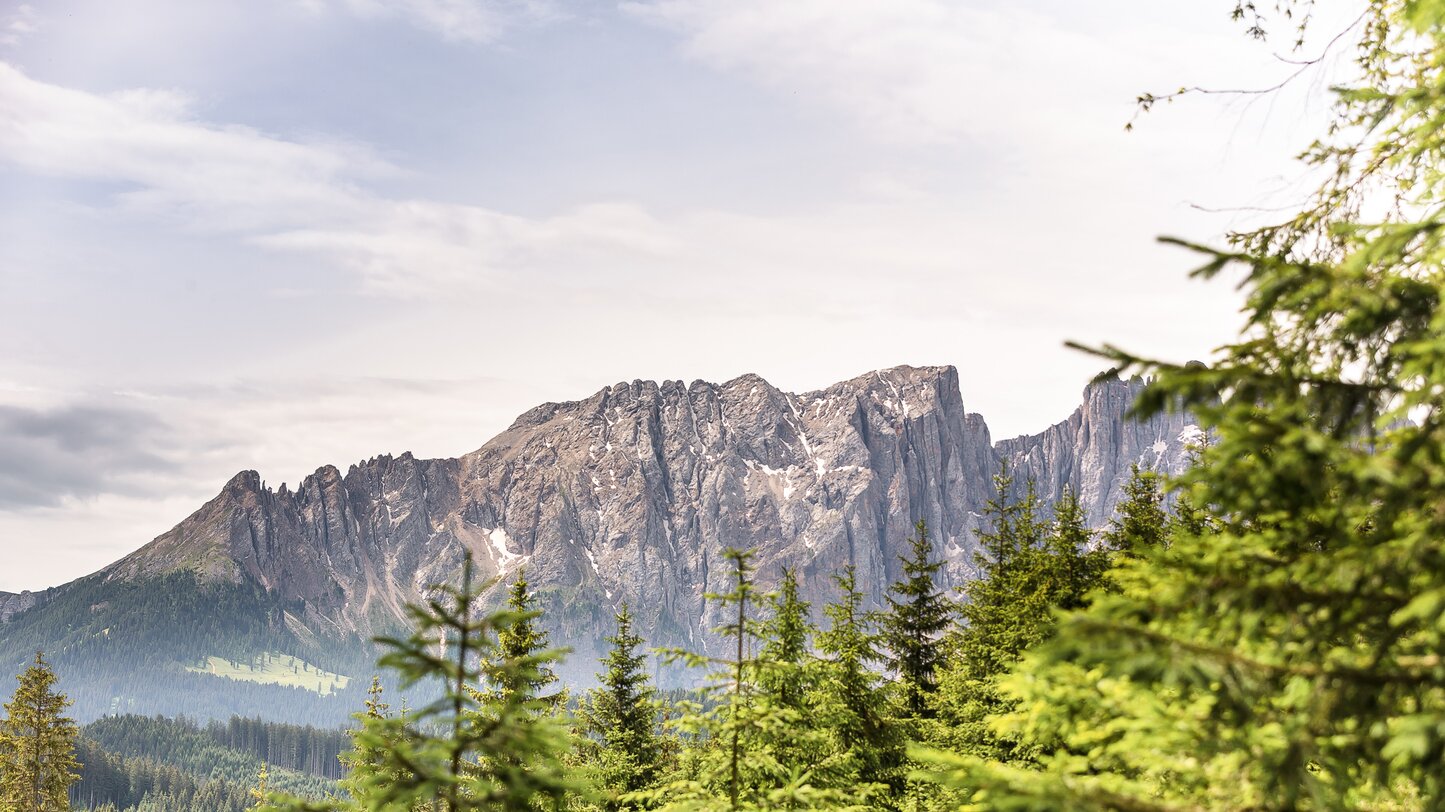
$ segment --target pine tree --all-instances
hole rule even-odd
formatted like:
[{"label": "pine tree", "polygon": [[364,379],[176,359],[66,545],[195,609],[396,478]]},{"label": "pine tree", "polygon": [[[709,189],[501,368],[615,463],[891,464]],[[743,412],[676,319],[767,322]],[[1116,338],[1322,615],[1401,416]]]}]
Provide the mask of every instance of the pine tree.
[{"label": "pine tree", "polygon": [[1087,517],[1077,496],[1072,489],[1066,487],[1053,508],[1053,520],[1044,542],[1045,561],[1049,568],[1053,582],[1048,591],[1051,606],[1060,610],[1070,611],[1083,608],[1088,604],[1087,597],[1092,591],[1105,585],[1107,571],[1111,565],[1112,557],[1109,550],[1096,544],[1096,535],[1087,527]]},{"label": "pine tree", "polygon": [[781,707],[790,708],[801,713],[806,711],[804,699],[808,686],[804,664],[809,652],[809,642],[812,626],[808,616],[809,604],[800,598],[796,573],[791,568],[784,568],[778,592],[769,597],[773,615],[766,623],[763,631],[766,641],[760,653],[760,659],[769,664],[767,672],[761,675],[761,688]]},{"label": "pine tree", "polygon": [[976,565],[1002,581],[1008,579],[1010,569],[1040,543],[1045,531],[1039,518],[1039,506],[1034,481],[1028,480],[1022,500],[1013,498],[1014,478],[1010,473],[1007,462],[1003,461],[994,477],[994,494],[985,506],[984,516],[990,522],[990,530],[980,535],[981,555],[976,557]]},{"label": "pine tree", "polygon": [[19,675],[19,684],[10,702],[5,704],[6,719],[0,725],[0,807],[9,812],[62,812],[69,809],[68,789],[78,778],[80,765],[74,753],[78,731],[74,721],[63,715],[71,700],[53,689],[58,678],[38,651],[32,665]]},{"label": "pine tree", "polygon": [[[368,784],[377,780],[378,774],[387,769],[385,753],[372,738],[360,736],[359,730],[351,732],[352,749],[339,757],[347,770],[347,775],[340,783],[354,801],[360,804],[364,803],[368,792]],[[368,723],[377,725],[389,717],[390,705],[383,700],[383,690],[379,676],[373,675],[364,705],[365,710],[355,716],[364,729]]]},{"label": "pine tree", "polygon": [[612,811],[636,808],[636,802],[622,796],[653,786],[659,780],[666,743],[657,730],[659,706],[645,669],[646,654],[640,650],[643,640],[633,630],[633,619],[625,601],[615,616],[617,631],[606,640],[612,645],[607,656],[601,661],[606,670],[598,676],[602,687],[590,691],[580,714],[587,730],[601,741],[598,770],[604,787],[611,792],[606,807]]},{"label": "pine tree", "polygon": [[1037,515],[1037,499],[1031,483],[1022,499],[1012,497],[1013,481],[1005,465],[994,478],[995,495],[986,505],[984,517],[990,528],[980,534],[980,548],[974,559],[980,575],[960,589],[964,599],[958,611],[963,624],[947,640],[948,657],[939,675],[940,688],[934,699],[938,723],[930,727],[928,740],[957,751],[1005,759],[1016,758],[1014,742],[1002,741],[989,728],[990,718],[1006,707],[993,681],[1015,661],[1024,648],[1040,639],[1040,623],[1051,608],[1042,580],[1048,576],[1044,554],[1044,528]]},{"label": "pine tree", "polygon": [[905,579],[893,584],[887,599],[889,609],[883,616],[883,631],[889,654],[888,665],[898,677],[903,691],[903,705],[908,716],[918,719],[932,715],[928,700],[935,687],[935,673],[941,658],[941,638],[952,622],[953,608],[935,581],[942,562],[933,559],[933,549],[925,521],[919,520],[916,524],[909,557],[901,557]]},{"label": "pine tree", "polygon": [[[536,597],[530,590],[524,570],[519,570],[517,576],[509,590],[507,605],[513,614],[514,621],[498,631],[498,653],[501,658],[512,661],[526,661],[547,650],[549,645],[547,632],[537,627],[535,622],[541,614],[536,608]],[[513,684],[514,673],[504,668],[494,689],[503,692],[517,692],[528,699],[539,698],[554,703],[560,696],[556,694],[544,696],[539,692],[558,680],[549,664],[543,661],[526,678],[524,683]]]},{"label": "pine tree", "polygon": [[736,654],[732,664],[734,673],[732,690],[729,697],[729,729],[725,731],[730,741],[728,790],[731,807],[735,810],[740,809],[742,752],[741,743],[745,698],[748,685],[746,679],[749,663],[747,656],[749,638],[756,635],[747,613],[749,601],[755,599],[756,593],[751,577],[753,552],[729,548],[722,554],[734,567],[734,582],[732,593],[713,596],[725,605],[734,604],[737,610],[736,624],[727,624],[721,629],[724,634],[735,638]]},{"label": "pine tree", "polygon": [[[677,778],[642,797],[666,810],[757,810],[764,809],[857,808],[868,796],[868,790],[849,783],[842,755],[831,751],[829,734],[817,726],[817,720],[799,709],[782,705],[765,685],[780,685],[784,674],[797,670],[769,660],[765,653],[792,650],[794,642],[779,642],[771,637],[772,625],[759,622],[752,614],[762,598],[753,581],[752,552],[729,549],[722,554],[730,564],[731,590],[707,595],[725,611],[728,622],[715,630],[727,639],[729,657],[713,659],[679,650],[668,652],[668,660],[713,668],[708,688],[708,704],[679,703],[680,716],[671,725],[692,741]],[[804,657],[804,681],[809,663]],[[757,656],[749,654],[760,643]]]},{"label": "pine tree", "polygon": [[1113,550],[1130,557],[1140,557],[1148,550],[1159,549],[1167,543],[1168,516],[1164,508],[1164,499],[1159,475],[1151,471],[1142,470],[1135,463],[1131,468],[1131,476],[1124,489],[1123,497],[1116,509],[1116,514],[1104,536],[1105,541]]},{"label": "pine tree", "polygon": [[1018,737],[999,737],[993,730],[993,718],[1015,707],[1017,703],[1001,694],[997,681],[1028,649],[1052,635],[1058,610],[1078,609],[1086,605],[1086,595],[1103,583],[1109,559],[1107,551],[1093,549],[1082,506],[1068,488],[1054,505],[1052,522],[1045,526],[1036,518],[1036,499],[1031,487],[1020,501],[1006,499],[1012,483],[1005,471],[996,478],[997,495],[986,510],[993,527],[981,535],[981,548],[993,551],[976,559],[982,575],[962,588],[965,600],[959,611],[964,625],[949,637],[947,665],[941,670],[935,701],[938,723],[931,727],[930,742],[960,752],[1007,762],[1030,762],[1037,749],[1019,741]]},{"label": "pine tree", "polygon": [[[364,714],[354,745],[356,752],[375,754],[375,761],[355,766],[351,780],[363,808],[374,810],[436,809],[440,812],[479,810],[531,811],[542,802],[554,806],[588,789],[566,773],[560,758],[570,745],[567,731],[551,712],[552,705],[533,696],[530,686],[546,684],[545,671],[562,653],[545,649],[510,657],[501,655],[499,637],[536,614],[507,610],[479,616],[473,608],[485,592],[473,583],[474,566],[469,555],[464,561],[460,586],[439,585],[424,606],[407,606],[414,630],[408,638],[378,638],[388,650],[379,663],[398,672],[404,689],[425,681],[439,688],[443,696],[423,708],[397,716]],[[337,802],[309,803],[294,799],[277,799],[268,810],[334,810],[345,808]],[[478,685],[519,687],[510,691],[482,691]]]},{"label": "pine tree", "polygon": [[824,610],[832,625],[818,635],[818,647],[823,656],[823,678],[816,681],[820,698],[817,708],[819,726],[832,737],[832,751],[844,754],[849,761],[854,783],[861,791],[870,790],[881,807],[890,808],[903,789],[904,733],[892,715],[886,692],[874,667],[883,661],[882,637],[871,629],[868,617],[861,609],[864,596],[857,588],[855,570],[850,565],[833,578],[840,592],[839,599]]}]

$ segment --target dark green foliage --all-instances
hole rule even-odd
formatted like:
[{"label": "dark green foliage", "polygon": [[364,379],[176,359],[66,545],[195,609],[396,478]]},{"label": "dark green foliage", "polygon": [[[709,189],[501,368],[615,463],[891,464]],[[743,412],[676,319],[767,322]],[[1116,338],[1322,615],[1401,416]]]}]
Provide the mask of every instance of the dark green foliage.
[{"label": "dark green foliage", "polygon": [[76,752],[84,764],[79,782],[72,788],[70,797],[74,808],[89,810],[113,810],[117,812],[138,812],[154,810],[181,812],[243,812],[253,806],[246,784],[219,778],[208,778],[177,766],[144,758],[124,757],[109,752],[90,740],[81,738]]},{"label": "dark green foliage", "polygon": [[860,610],[864,597],[858,589],[852,566],[833,578],[840,591],[838,600],[824,609],[832,626],[818,635],[818,648],[824,659],[819,664],[813,706],[816,724],[829,735],[832,751],[843,756],[857,786],[871,788],[882,807],[890,808],[903,789],[904,734],[894,717],[888,696],[875,666],[883,661],[881,636],[873,630],[866,614]]},{"label": "dark green foliage", "polygon": [[[1169,526],[1164,505],[1164,495],[1160,477],[1152,471],[1141,470],[1136,463],[1131,469],[1131,476],[1124,489],[1124,494],[1109,528],[1102,536],[1111,549],[1126,556],[1138,558],[1147,552],[1166,546]],[[1192,511],[1183,519],[1186,523],[1200,520],[1200,513]]]},{"label": "dark green foliage", "polygon": [[1009,500],[1013,482],[1005,469],[995,479],[996,497],[988,503],[986,517],[993,526],[984,534],[977,562],[981,575],[962,589],[965,601],[959,610],[963,625],[948,638],[948,663],[941,671],[935,702],[937,722],[928,729],[931,742],[958,752],[1004,761],[1030,761],[1036,749],[1014,737],[999,737],[990,726],[996,716],[1013,708],[1016,703],[1001,694],[996,680],[1017,662],[1024,651],[1052,635],[1058,611],[1084,607],[1088,593],[1102,585],[1110,556],[1105,551],[1092,549],[1092,538],[1077,498],[1067,489],[1054,506],[1052,522],[1039,522],[1033,486],[1029,486],[1023,499]]},{"label": "dark green foliage", "polygon": [[[723,556],[731,565],[732,590],[707,596],[722,605],[730,621],[716,631],[729,639],[729,659],[711,659],[684,651],[669,652],[670,657],[712,669],[703,702],[679,702],[679,717],[671,723],[688,744],[675,776],[656,789],[639,795],[639,800],[670,810],[809,809],[814,808],[863,809],[884,787],[859,779],[869,757],[839,743],[829,721],[842,715],[825,689],[829,665],[806,651],[810,630],[806,617],[806,605],[798,598],[795,580],[784,574],[782,591],[766,600],[775,610],[769,622],[761,622],[751,614],[763,602],[753,582],[750,552],[728,549]],[[861,676],[852,686],[861,692],[872,686]],[[872,707],[859,711],[873,721]]]},{"label": "dark green foliage", "polygon": [[933,548],[925,522],[919,519],[912,538],[910,555],[902,559],[904,579],[893,584],[887,597],[888,609],[882,620],[884,638],[889,653],[888,665],[897,676],[903,695],[903,703],[908,716],[923,719],[931,714],[929,699],[936,685],[935,673],[941,660],[941,638],[952,622],[953,607],[935,581],[942,562],[934,559]]},{"label": "dark green foliage", "polygon": [[494,680],[494,689],[501,693],[515,693],[528,699],[539,698],[554,700],[556,696],[543,697],[540,692],[557,680],[547,658],[539,658],[542,653],[548,650],[548,634],[534,623],[540,613],[537,609],[535,596],[529,589],[524,570],[519,570],[508,594],[507,607],[516,619],[497,631],[497,656],[504,662],[536,662],[535,668],[499,669]]},{"label": "dark green foliage", "polygon": [[307,794],[318,793],[331,785],[325,779],[294,789],[278,777],[290,772],[334,780],[342,776],[339,756],[348,745],[348,736],[342,731],[273,723],[236,717],[225,723],[211,722],[202,727],[186,719],[122,715],[102,718],[83,727],[82,736],[117,756],[140,758],[175,766],[192,774],[238,780],[255,774],[263,762],[269,765],[280,788]]},{"label": "dark green foliage", "polygon": [[68,789],[79,776],[76,771],[80,766],[75,756],[75,744],[78,732],[73,720],[64,715],[70,701],[55,689],[56,676],[40,652],[35,652],[33,664],[18,676],[19,685],[11,699],[4,707],[6,716],[0,723],[0,807],[9,812],[63,812],[69,808]]},{"label": "dark green foliage", "polygon": [[601,661],[606,669],[599,675],[602,686],[589,692],[580,714],[584,729],[596,740],[595,763],[601,787],[607,794],[606,808],[612,810],[637,808],[635,803],[620,796],[653,787],[659,779],[669,745],[658,731],[660,706],[645,670],[646,655],[641,649],[644,640],[633,631],[631,614],[625,602],[615,616],[617,630],[608,640],[611,646],[608,656]]},{"label": "dark green foliage", "polygon": [[269,788],[308,799],[321,799],[334,791],[342,768],[337,756],[348,740],[346,733],[239,718],[200,726],[188,720],[124,715],[103,718],[83,727],[77,749],[82,764],[80,778],[71,791],[72,805],[84,809],[98,809],[110,805],[121,811],[171,807],[182,812],[241,812],[254,805],[248,790],[263,765],[267,765]]},{"label": "dark green foliage", "polygon": [[803,713],[807,710],[804,700],[807,686],[807,675],[804,666],[809,653],[809,637],[812,631],[808,614],[810,605],[800,599],[796,574],[792,569],[784,569],[778,592],[770,596],[771,616],[765,624],[763,633],[766,640],[760,653],[760,659],[772,666],[760,676],[760,687],[776,705]]}]

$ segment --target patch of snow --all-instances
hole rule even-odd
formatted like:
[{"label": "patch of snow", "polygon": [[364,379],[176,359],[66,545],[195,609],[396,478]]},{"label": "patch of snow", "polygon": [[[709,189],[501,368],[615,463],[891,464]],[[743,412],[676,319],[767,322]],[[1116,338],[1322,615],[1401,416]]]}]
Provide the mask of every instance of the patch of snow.
[{"label": "patch of snow", "polygon": [[1179,441],[1188,445],[1197,445],[1202,443],[1205,438],[1205,434],[1197,424],[1189,424],[1184,427],[1177,437]]},{"label": "patch of snow", "polygon": [[782,491],[784,500],[789,500],[795,489],[790,473],[791,466],[787,469],[776,469],[766,465],[760,465],[758,466],[771,480],[780,476],[784,479]]},{"label": "patch of snow", "polygon": [[1167,443],[1161,440],[1154,443],[1151,447],[1156,455],[1162,456],[1167,449]]},{"label": "patch of snow", "polygon": [[509,537],[504,528],[498,528],[491,531],[488,535],[489,542],[494,555],[494,560],[502,571],[507,571],[514,567],[516,563],[524,560],[526,556],[512,553],[508,548]]},{"label": "patch of snow", "polygon": [[594,553],[590,548],[584,548],[585,555],[589,561],[594,572],[600,572]]},{"label": "patch of snow", "polygon": [[824,461],[820,458],[815,458],[816,474],[820,480],[827,472]]}]

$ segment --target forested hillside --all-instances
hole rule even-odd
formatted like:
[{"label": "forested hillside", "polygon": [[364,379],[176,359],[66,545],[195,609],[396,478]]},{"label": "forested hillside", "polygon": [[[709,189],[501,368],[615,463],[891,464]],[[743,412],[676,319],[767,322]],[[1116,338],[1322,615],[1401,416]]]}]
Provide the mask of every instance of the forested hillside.
[{"label": "forested hillside", "polygon": [[[93,576],[56,593],[39,611],[20,612],[5,624],[0,639],[0,660],[14,673],[39,649],[45,650],[83,722],[105,714],[176,714],[179,707],[195,718],[227,719],[235,708],[286,708],[289,722],[342,725],[365,692],[358,686],[341,687],[334,678],[321,678],[290,685],[234,680],[218,683],[216,677],[202,673],[209,656],[244,664],[269,652],[284,652],[305,658],[305,666],[354,673],[366,672],[375,653],[370,643],[358,638],[327,641],[323,646],[313,638],[299,638],[285,623],[286,608],[273,596],[250,584],[201,581],[193,572],[181,571],[138,582]],[[325,697],[315,686],[327,689]]]},{"label": "forested hillside", "polygon": [[82,809],[146,810],[150,812],[242,812],[256,803],[251,794],[264,767],[268,787],[303,797],[319,798],[334,790],[343,767],[337,756],[349,747],[349,738],[342,732],[234,718],[228,723],[212,722],[203,727],[185,720],[125,715],[102,718],[82,728],[76,750],[81,766],[79,779],[70,789],[71,802]]}]

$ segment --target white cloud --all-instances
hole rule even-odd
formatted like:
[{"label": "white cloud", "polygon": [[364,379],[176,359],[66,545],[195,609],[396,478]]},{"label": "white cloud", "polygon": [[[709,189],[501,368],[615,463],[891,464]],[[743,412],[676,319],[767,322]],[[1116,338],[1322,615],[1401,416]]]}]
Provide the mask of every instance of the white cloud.
[{"label": "white cloud", "polygon": [[[801,104],[833,110],[882,141],[906,147],[973,145],[1089,149],[1119,134],[1138,92],[1189,83],[1253,86],[1270,84],[1269,77],[1291,70],[1228,23],[1227,12],[1198,9],[1143,12],[1134,4],[1103,2],[1087,5],[1041,2],[961,3],[944,0],[794,0],[630,0],[621,7],[635,17],[678,33],[686,55],[720,71],[736,74]],[[1321,0],[1316,29],[1329,31],[1340,3]],[[1048,158],[1032,149],[1030,159]]]},{"label": "white cloud", "polygon": [[396,169],[354,145],[292,141],[245,127],[215,125],[195,119],[188,98],[175,92],[147,89],[102,96],[37,81],[0,62],[0,159],[33,173],[121,184],[117,200],[132,216],[170,219],[188,228],[230,234],[269,248],[318,253],[358,272],[366,289],[372,293],[416,295],[481,284],[500,274],[524,271],[550,256],[617,251],[650,251],[667,242],[647,215],[634,207],[615,204],[581,206],[557,218],[529,219],[474,206],[384,197],[367,189],[368,182],[398,174]]},{"label": "white cloud", "polygon": [[0,46],[14,46],[19,44],[22,40],[36,32],[40,26],[40,18],[33,6],[26,4],[20,4],[11,12],[0,16]]},{"label": "white cloud", "polygon": [[1020,71],[1066,83],[1068,75],[1057,68],[1082,54],[1108,60],[1095,41],[1057,27],[1053,21],[1014,7],[986,8],[934,0],[893,0],[884,4],[867,0],[806,0],[784,4],[762,0],[659,0],[623,5],[630,13],[680,32],[687,54],[720,69],[739,72],[776,91],[818,101],[851,116],[873,133],[893,141],[912,144],[950,142],[981,133],[1024,134],[1029,127],[1051,126],[1060,111],[1018,97],[1019,86],[1030,84]]},{"label": "white cloud", "polygon": [[[714,211],[685,211],[661,218],[634,204],[619,202],[576,204],[553,216],[526,217],[472,205],[385,196],[372,190],[375,181],[402,173],[355,145],[293,141],[245,127],[221,126],[197,120],[186,96],[159,90],[136,90],[101,96],[34,80],[0,62],[0,158],[33,173],[121,185],[116,197],[125,214],[257,244],[269,250],[308,253],[353,271],[369,294],[413,297],[544,284],[588,284],[594,279],[651,280],[655,289],[685,298],[705,292],[709,307],[754,300],[749,289],[711,290],[718,279],[750,280],[774,290],[773,301],[795,295],[848,302],[850,307],[870,307],[872,292],[856,288],[833,289],[826,279],[867,277],[884,268],[897,278],[918,278],[955,269],[965,245],[956,216],[866,206],[834,206],[809,216],[769,217]],[[919,198],[917,208],[927,212],[931,201]]]},{"label": "white cloud", "polygon": [[448,40],[486,44],[495,43],[514,28],[551,21],[562,15],[551,3],[544,0],[308,0],[308,5],[316,11],[331,5],[337,5],[360,17],[370,19],[400,19],[416,27],[439,35]]}]

